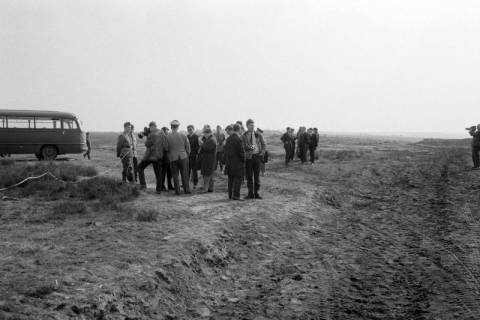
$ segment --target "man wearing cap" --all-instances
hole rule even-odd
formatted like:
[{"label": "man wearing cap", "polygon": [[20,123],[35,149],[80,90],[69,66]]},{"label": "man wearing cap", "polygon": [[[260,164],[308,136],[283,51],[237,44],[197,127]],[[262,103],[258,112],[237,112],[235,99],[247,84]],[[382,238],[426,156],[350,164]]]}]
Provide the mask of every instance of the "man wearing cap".
[{"label": "man wearing cap", "polygon": [[146,186],[145,175],[144,171],[146,167],[152,164],[154,170],[156,181],[156,192],[160,193],[162,189],[162,161],[164,154],[164,150],[168,149],[168,143],[165,135],[163,131],[158,129],[156,123],[152,121],[149,125],[150,132],[147,137],[145,142],[146,150],[143,158],[138,167],[139,173],[140,187],[145,190]]},{"label": "man wearing cap", "polygon": [[198,155],[199,149],[199,138],[197,134],[195,132],[194,126],[192,125],[188,125],[187,127],[188,135],[187,135],[189,142],[190,146],[189,163],[189,178],[191,177],[193,184],[193,188],[195,189],[198,183],[198,169],[196,163]]},{"label": "man wearing cap", "polygon": [[[245,174],[245,152],[243,143],[241,137],[240,139],[241,133],[240,135],[241,128],[239,124],[235,124],[232,128],[233,129],[226,141],[225,150],[225,157],[226,161],[225,168],[225,172],[228,177],[228,193],[229,199],[234,200],[240,200],[240,190],[243,178]],[[228,133],[231,130],[227,130]]]},{"label": "man wearing cap", "polygon": [[261,159],[264,155],[266,146],[263,137],[260,133],[254,131],[255,127],[253,119],[249,119],[246,123],[247,127],[247,131],[242,136],[244,147],[246,154],[246,175],[248,191],[248,195],[244,198],[249,199],[262,199],[258,192],[260,187],[260,163]]},{"label": "man wearing cap", "polygon": [[133,143],[131,135],[131,126],[130,122],[124,122],[124,130],[122,134],[118,136],[116,149],[117,157],[121,159],[122,167],[122,181],[126,183],[127,179],[130,183],[133,183],[132,160],[133,155],[132,150]]},{"label": "man wearing cap", "polygon": [[214,173],[216,169],[216,165],[217,161],[216,159],[217,151],[217,143],[215,138],[212,133],[210,126],[206,125],[203,129],[203,133],[204,141],[200,148],[200,152],[201,164],[200,168],[204,183],[203,188],[204,192],[214,192]]},{"label": "man wearing cap", "polygon": [[172,131],[167,137],[168,147],[168,157],[170,161],[175,191],[178,196],[180,193],[179,172],[180,174],[185,194],[189,194],[190,192],[188,175],[189,171],[188,160],[189,162],[190,146],[189,141],[186,135],[178,131],[180,123],[176,120],[174,120],[170,123]]}]

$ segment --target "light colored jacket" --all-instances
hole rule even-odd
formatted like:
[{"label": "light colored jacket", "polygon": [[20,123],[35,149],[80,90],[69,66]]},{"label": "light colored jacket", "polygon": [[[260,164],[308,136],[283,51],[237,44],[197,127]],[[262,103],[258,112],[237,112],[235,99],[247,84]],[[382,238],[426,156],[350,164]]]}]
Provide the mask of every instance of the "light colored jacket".
[{"label": "light colored jacket", "polygon": [[168,148],[168,157],[170,162],[184,159],[189,157],[190,152],[190,146],[189,141],[186,135],[182,133],[178,132],[172,132],[167,136]]},{"label": "light colored jacket", "polygon": [[[251,159],[253,154],[257,154],[258,153],[262,158],[264,154],[266,149],[266,145],[264,139],[263,140],[263,135],[257,132],[253,132],[254,136],[254,138],[253,145],[250,140],[251,136],[251,132],[247,131],[242,135],[242,139],[244,146],[245,151],[246,159]],[[256,149],[252,149],[252,145],[256,146]]]}]

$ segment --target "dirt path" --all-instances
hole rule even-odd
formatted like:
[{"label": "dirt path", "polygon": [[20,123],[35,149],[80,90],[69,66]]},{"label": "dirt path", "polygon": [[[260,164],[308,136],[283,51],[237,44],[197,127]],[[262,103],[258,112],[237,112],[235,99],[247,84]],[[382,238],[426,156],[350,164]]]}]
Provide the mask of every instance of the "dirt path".
[{"label": "dirt path", "polygon": [[[225,177],[217,176],[216,193],[187,196],[157,195],[149,190],[132,202],[121,204],[117,209],[98,212],[92,207],[87,214],[73,217],[66,221],[41,221],[53,204],[31,199],[19,202],[5,201],[0,210],[0,318],[79,319],[386,319],[476,319],[480,317],[479,300],[480,224],[478,175],[466,170],[465,150],[447,150],[411,145],[386,143],[367,145],[348,153],[331,148],[315,166],[295,164],[286,169],[279,159],[270,164],[262,185],[263,200],[232,202],[226,200]],[[110,154],[105,153],[96,163],[100,170],[111,168]],[[138,214],[152,209],[156,218],[149,221],[139,221]],[[148,180],[152,183],[153,175],[149,173]]]}]

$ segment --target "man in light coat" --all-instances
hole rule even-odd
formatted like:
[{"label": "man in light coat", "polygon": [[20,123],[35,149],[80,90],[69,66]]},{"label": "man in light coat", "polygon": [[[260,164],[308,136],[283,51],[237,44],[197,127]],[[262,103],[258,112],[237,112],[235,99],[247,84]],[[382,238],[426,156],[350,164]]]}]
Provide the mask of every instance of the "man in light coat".
[{"label": "man in light coat", "polygon": [[190,146],[189,141],[186,135],[178,131],[180,123],[176,119],[171,122],[172,132],[167,136],[168,146],[168,157],[170,161],[175,191],[178,196],[180,192],[179,174],[180,174],[182,181],[184,192],[186,195],[191,193],[189,185],[189,163],[188,165],[190,150]]}]

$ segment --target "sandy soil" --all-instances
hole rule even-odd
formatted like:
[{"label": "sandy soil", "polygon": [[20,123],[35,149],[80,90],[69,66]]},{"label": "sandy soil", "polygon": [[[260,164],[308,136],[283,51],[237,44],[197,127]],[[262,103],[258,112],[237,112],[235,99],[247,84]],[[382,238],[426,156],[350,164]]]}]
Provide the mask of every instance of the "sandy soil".
[{"label": "sandy soil", "polygon": [[[32,198],[0,202],[0,319],[351,319],[480,319],[480,217],[479,206],[480,172],[469,171],[468,149],[388,141],[343,141],[323,143],[319,163],[303,166],[296,162],[286,169],[282,163],[278,146],[271,149],[275,159],[267,165],[267,176],[262,179],[262,200],[231,202],[226,199],[226,178],[218,173],[215,193],[175,196],[171,194],[156,195],[151,187],[135,201],[121,204],[116,210],[97,211],[90,204],[88,212],[57,221],[44,220],[54,203]],[[79,158],[75,161],[93,164],[106,174],[118,175],[110,148],[101,146],[93,152],[94,160],[88,162]],[[147,209],[156,210],[156,221],[137,221],[138,213]],[[150,184],[153,180],[152,169],[148,169]]]}]

